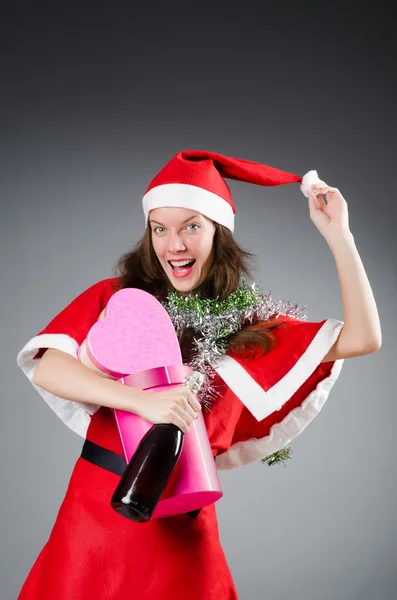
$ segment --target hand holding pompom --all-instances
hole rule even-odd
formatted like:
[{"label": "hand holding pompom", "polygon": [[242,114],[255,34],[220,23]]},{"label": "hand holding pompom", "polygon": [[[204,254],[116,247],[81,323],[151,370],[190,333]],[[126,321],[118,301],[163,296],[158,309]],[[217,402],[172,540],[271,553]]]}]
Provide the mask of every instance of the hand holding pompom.
[{"label": "hand holding pompom", "polygon": [[[349,232],[348,211],[347,203],[337,188],[328,186],[324,181],[319,182],[321,183],[313,184],[308,192],[308,202],[311,220],[322,235],[327,239],[336,234]],[[326,203],[321,197],[325,195]]]}]

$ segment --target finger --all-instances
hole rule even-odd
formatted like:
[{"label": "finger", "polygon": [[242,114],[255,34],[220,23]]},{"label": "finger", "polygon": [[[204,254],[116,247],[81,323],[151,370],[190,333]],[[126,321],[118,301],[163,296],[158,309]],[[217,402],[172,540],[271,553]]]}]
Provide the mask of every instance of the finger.
[{"label": "finger", "polygon": [[313,190],[313,194],[317,197],[320,196],[324,196],[331,191],[327,188],[319,188],[321,189],[317,189]]},{"label": "finger", "polygon": [[184,412],[184,413],[189,415],[193,420],[197,418],[198,414],[198,412],[193,409],[189,403],[183,404],[185,405],[178,404],[178,407],[182,409]]},{"label": "finger", "polygon": [[195,411],[201,411],[201,405],[199,401],[197,399],[195,394],[187,387],[183,384],[182,383],[181,390],[183,393],[183,395],[186,400],[187,404],[191,406]]},{"label": "finger", "polygon": [[[183,420],[189,427],[196,418],[196,412],[195,414],[189,406],[187,411],[184,408],[177,404],[175,404],[172,408],[173,412],[183,419]],[[193,415],[189,413],[189,410],[192,411]]]},{"label": "finger", "polygon": [[313,212],[315,212],[321,209],[321,207],[320,202],[321,202],[320,198],[318,198],[314,192],[309,190],[308,194],[309,204],[309,210]]},{"label": "finger", "polygon": [[317,209],[321,210],[325,207],[324,206],[328,204],[328,201],[326,197],[327,190],[325,188],[324,190],[320,189],[321,190],[313,190],[312,193],[315,199]]},{"label": "finger", "polygon": [[184,406],[182,406],[183,410],[184,410],[191,415],[193,419],[197,419],[198,415],[201,410],[201,406],[200,402],[197,401],[195,397],[194,399],[193,397],[194,405],[190,404],[189,402]]},{"label": "finger", "polygon": [[199,412],[202,410],[201,404],[200,403],[197,398],[195,394],[193,394],[189,389],[188,392],[188,402],[194,411]]},{"label": "finger", "polygon": [[338,192],[338,189],[334,187],[329,186],[326,184],[312,184],[312,189],[316,194],[320,193],[322,194],[326,193],[331,192],[331,193]]},{"label": "finger", "polygon": [[189,433],[190,429],[190,428],[184,420],[184,419],[180,417],[178,413],[173,413],[171,417],[170,421],[175,425],[185,434]]},{"label": "finger", "polygon": [[328,187],[330,187],[326,182],[321,180],[321,181],[312,184],[311,187],[313,189]]}]

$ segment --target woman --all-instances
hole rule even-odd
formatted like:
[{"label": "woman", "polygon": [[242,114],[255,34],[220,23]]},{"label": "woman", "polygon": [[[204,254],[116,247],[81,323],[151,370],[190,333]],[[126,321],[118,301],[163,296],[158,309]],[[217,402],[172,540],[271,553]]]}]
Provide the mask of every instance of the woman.
[{"label": "woman", "polygon": [[[99,282],[81,294],[19,352],[18,363],[53,410],[75,431],[101,452],[120,457],[123,453],[112,412],[114,408],[131,411],[154,423],[173,422],[186,433],[202,407],[195,396],[184,386],[154,394],[129,388],[97,372],[86,356],[84,340],[91,326],[98,320],[114,291],[128,286],[144,289],[164,302],[171,289],[188,298],[197,294],[205,300],[234,301],[235,292],[244,293],[240,276],[249,274],[247,262],[251,255],[238,247],[233,238],[235,208],[224,176],[264,186],[298,182],[308,198],[310,217],[327,242],[335,259],[341,286],[345,322],[329,319],[316,323],[305,321],[298,310],[257,296],[245,312],[232,305],[240,321],[227,333],[227,352],[217,361],[201,360],[200,353],[214,329],[201,330],[197,318],[197,333],[186,318],[179,338],[184,358],[204,367],[214,366],[212,388],[218,391],[208,410],[202,410],[217,468],[233,468],[266,457],[290,443],[319,412],[339,374],[343,359],[375,352],[381,346],[381,332],[374,298],[349,228],[346,202],[336,188],[331,188],[312,172],[303,178],[252,162],[203,151],[185,151],[175,155],[153,179],[142,200],[148,228],[136,249],[119,260],[119,277]],[[112,510],[108,502],[120,477],[83,453],[76,463],[65,497],[49,539],[35,563],[21,591],[19,600],[117,600],[124,598],[163,600],[230,600],[238,597],[220,542],[214,504],[203,508],[197,515],[183,515],[162,519],[154,519],[143,525],[126,520]],[[79,346],[81,361],[76,359]]]}]

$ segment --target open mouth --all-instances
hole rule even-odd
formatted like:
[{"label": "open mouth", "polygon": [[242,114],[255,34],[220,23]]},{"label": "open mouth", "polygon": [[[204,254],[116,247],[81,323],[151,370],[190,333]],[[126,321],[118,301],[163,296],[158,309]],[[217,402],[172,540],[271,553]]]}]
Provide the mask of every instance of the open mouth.
[{"label": "open mouth", "polygon": [[195,259],[185,259],[187,260],[179,261],[168,261],[172,269],[174,274],[177,276],[185,276],[190,273],[196,261]]}]

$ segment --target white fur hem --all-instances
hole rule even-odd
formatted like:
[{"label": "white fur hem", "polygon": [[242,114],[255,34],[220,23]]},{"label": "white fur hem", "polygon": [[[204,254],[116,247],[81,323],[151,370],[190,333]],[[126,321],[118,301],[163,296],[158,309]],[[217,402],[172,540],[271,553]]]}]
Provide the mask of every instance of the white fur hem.
[{"label": "white fur hem", "polygon": [[[238,363],[229,357],[224,357],[224,363],[220,362],[215,369],[228,386],[239,398],[258,421],[262,420],[282,407],[301,386],[314,371],[337,339],[344,323],[334,319],[327,319],[305,351],[290,371],[266,393]],[[307,396],[299,407],[294,409],[279,423],[272,426],[269,435],[260,439],[253,438],[233,445],[228,451],[217,457],[216,462],[218,469],[232,469],[261,459],[286,446],[303,431],[322,409],[334,384],[340,373],[344,360],[336,360],[332,368],[330,375],[319,383],[316,389]]]},{"label": "white fur hem", "polygon": [[283,421],[272,426],[269,435],[260,439],[252,439],[235,444],[225,453],[216,458],[217,468],[226,470],[243,466],[252,462],[258,461],[285,447],[303,431],[318,414],[324,405],[328,397],[330,391],[338,377],[342,367],[344,360],[336,360],[333,366],[330,375],[319,383],[316,389],[307,396],[301,406],[292,410]]},{"label": "white fur hem", "polygon": [[34,387],[60,419],[73,431],[85,439],[90,420],[90,415],[94,414],[100,407],[95,405],[72,401],[58,397],[54,395],[33,383],[33,379],[39,360],[33,358],[40,348],[54,348],[65,352],[77,358],[78,343],[70,337],[64,334],[43,334],[33,338],[22,348],[17,357],[17,362]]},{"label": "white fur hem", "polygon": [[323,324],[305,351],[286,375],[267,391],[262,388],[244,368],[232,357],[224,355],[213,367],[227,385],[243,403],[259,422],[281,408],[304,383],[313,372],[336,341],[343,326],[343,322],[335,319],[328,319]]}]

